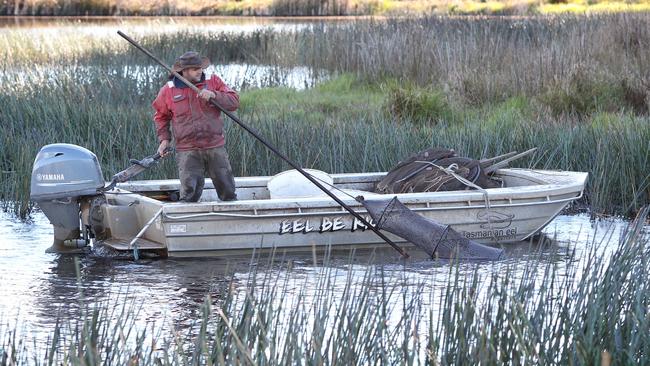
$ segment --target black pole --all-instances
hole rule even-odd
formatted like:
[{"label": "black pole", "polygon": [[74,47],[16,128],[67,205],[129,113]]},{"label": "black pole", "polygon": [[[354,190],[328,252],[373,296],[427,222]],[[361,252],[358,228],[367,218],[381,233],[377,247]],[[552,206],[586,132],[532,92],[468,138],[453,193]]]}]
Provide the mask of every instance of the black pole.
[{"label": "black pole", "polygon": [[[253,129],[241,121],[238,117],[223,108],[212,98],[210,102],[240,126],[252,135],[274,153],[299,172],[351,214],[396,250],[405,258],[410,257],[403,249],[393,242],[365,219],[326,188],[298,165],[292,161],[268,142]],[[201,91],[192,83],[176,72],[128,36],[119,30],[118,34],[134,46],[147,55],[197,93]]]}]

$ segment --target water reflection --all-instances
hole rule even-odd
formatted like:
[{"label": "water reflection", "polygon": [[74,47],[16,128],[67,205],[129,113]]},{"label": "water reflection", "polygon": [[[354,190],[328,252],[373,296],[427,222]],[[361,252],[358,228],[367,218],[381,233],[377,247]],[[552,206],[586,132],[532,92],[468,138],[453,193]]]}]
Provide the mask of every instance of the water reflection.
[{"label": "water reflection", "polygon": [[[45,83],[58,84],[65,80],[73,81],[76,85],[91,85],[102,82],[110,86],[110,80],[129,80],[138,92],[147,92],[151,87],[158,88],[168,81],[168,74],[158,66],[152,65],[127,65],[118,67],[102,66],[70,66],[54,69],[47,67],[32,67],[28,69],[18,68],[6,70],[0,70],[0,80],[17,87]],[[267,65],[235,64],[210,65],[206,70],[206,75],[217,75],[228,85],[236,90],[282,86],[299,90],[312,87],[317,83],[327,79],[327,72],[320,70],[316,70],[306,67],[283,67]]]},{"label": "water reflection", "polygon": [[340,21],[351,21],[347,18],[291,18],[261,17],[229,17],[225,16],[207,17],[103,17],[99,16],[93,17],[26,17],[0,17],[0,28],[38,30],[50,32],[54,30],[73,30],[95,35],[107,34],[114,35],[116,27],[126,27],[137,32],[174,32],[193,28],[213,32],[253,32],[261,29],[286,30],[299,30],[312,24],[318,24],[327,19],[327,22]]},{"label": "water reflection", "polygon": [[372,19],[371,17],[254,17],[238,16],[230,17],[226,16],[186,17],[75,17],[40,17],[21,16],[17,17],[0,17],[0,32],[8,30],[27,30],[36,34],[52,34],[52,32],[63,32],[70,31],[89,36],[107,36],[114,37],[116,29],[122,29],[137,34],[175,33],[181,31],[222,32],[229,33],[252,33],[260,30],[285,31],[301,31],[311,27],[332,24],[349,23]]},{"label": "water reflection", "polygon": [[[138,321],[142,327],[154,322],[165,331],[187,329],[194,326],[207,293],[214,299],[222,298],[228,291],[229,287],[244,288],[253,275],[261,283],[268,278],[288,284],[281,295],[290,303],[292,297],[301,293],[307,295],[318,286],[325,272],[337,290],[342,292],[348,277],[356,284],[362,285],[369,270],[384,274],[386,283],[403,285],[406,291],[420,291],[426,293],[420,306],[431,307],[435,315],[441,294],[447,284],[450,268],[449,261],[431,261],[411,247],[412,259],[403,262],[391,248],[352,253],[348,251],[331,253],[327,260],[321,255],[314,257],[311,253],[283,255],[279,252],[273,260],[268,256],[252,258],[248,256],[223,259],[174,259],[134,262],[129,260],[101,257],[94,255],[78,257],[79,282],[75,257],[43,253],[52,240],[52,228],[41,213],[35,213],[31,222],[23,223],[2,212],[0,216],[0,291],[0,318],[6,327],[14,327],[17,319],[25,325],[26,334],[34,334],[39,342],[45,342],[59,316],[63,321],[80,319],[80,305],[102,303],[115,305],[134,304],[139,310]],[[511,273],[516,277],[533,261],[559,264],[559,273],[568,266],[568,261],[580,259],[591,247],[591,243],[598,243],[603,238],[617,238],[626,222],[618,221],[591,223],[587,215],[557,217],[539,239],[506,247],[508,259],[497,263],[463,263],[459,265],[461,273],[472,274],[477,267],[484,276],[514,268]],[[615,248],[603,247],[605,253]]]}]

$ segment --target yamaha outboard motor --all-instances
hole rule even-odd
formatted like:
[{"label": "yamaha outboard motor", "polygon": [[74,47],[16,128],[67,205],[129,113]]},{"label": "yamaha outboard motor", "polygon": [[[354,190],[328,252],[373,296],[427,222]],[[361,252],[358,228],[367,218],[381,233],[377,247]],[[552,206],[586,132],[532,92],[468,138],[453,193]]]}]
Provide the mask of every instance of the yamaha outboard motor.
[{"label": "yamaha outboard motor", "polygon": [[54,228],[54,245],[47,251],[63,251],[69,248],[77,248],[85,246],[88,242],[87,232],[83,231],[80,219],[80,206],[81,198],[85,196],[95,196],[101,193],[105,184],[97,157],[94,153],[82,147],[70,144],[53,144],[42,147],[35,159],[31,179],[31,200],[35,201],[49,219]]}]

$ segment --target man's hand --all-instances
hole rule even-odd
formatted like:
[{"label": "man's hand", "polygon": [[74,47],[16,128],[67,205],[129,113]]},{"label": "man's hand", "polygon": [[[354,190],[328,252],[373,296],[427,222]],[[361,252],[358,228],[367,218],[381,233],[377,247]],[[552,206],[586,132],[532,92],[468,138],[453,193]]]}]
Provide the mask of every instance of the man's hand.
[{"label": "man's hand", "polygon": [[205,90],[201,90],[198,96],[206,101],[209,101],[210,99],[215,97],[217,95],[213,92],[208,90],[203,89]]},{"label": "man's hand", "polygon": [[165,150],[169,147],[170,141],[168,140],[163,140],[160,144],[157,150],[157,153],[162,157],[164,157],[169,154],[169,153],[170,152]]}]

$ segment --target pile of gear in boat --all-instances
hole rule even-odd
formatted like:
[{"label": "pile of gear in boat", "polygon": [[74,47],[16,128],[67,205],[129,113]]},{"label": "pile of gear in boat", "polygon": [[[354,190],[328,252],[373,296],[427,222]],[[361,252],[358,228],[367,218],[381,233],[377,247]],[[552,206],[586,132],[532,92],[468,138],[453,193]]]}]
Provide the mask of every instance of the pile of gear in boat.
[{"label": "pile of gear in boat", "polygon": [[375,193],[388,194],[423,192],[450,191],[456,190],[497,188],[502,186],[502,182],[497,178],[489,175],[498,169],[507,166],[509,162],[529,154],[537,149],[531,149],[519,154],[512,152],[492,158],[480,160],[464,157],[459,157],[453,149],[439,148],[431,148],[412,155],[400,162],[393,168],[386,175],[375,187]]}]

